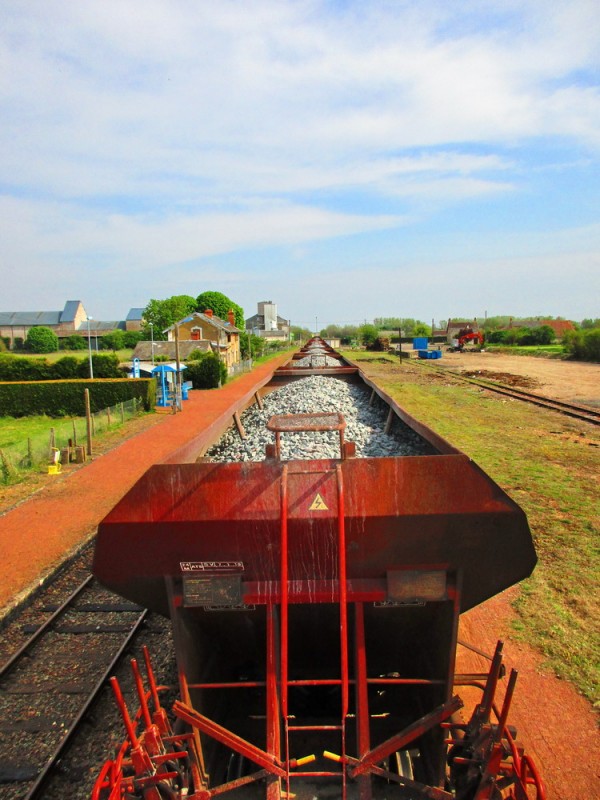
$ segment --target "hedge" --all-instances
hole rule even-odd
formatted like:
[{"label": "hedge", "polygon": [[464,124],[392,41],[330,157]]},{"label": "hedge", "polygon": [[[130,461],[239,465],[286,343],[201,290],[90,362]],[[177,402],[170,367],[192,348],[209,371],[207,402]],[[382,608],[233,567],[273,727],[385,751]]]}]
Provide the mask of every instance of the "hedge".
[{"label": "hedge", "polygon": [[37,381],[0,383],[0,416],[18,417],[45,414],[52,417],[85,415],[85,403],[84,388],[89,389],[91,411],[96,412],[134,398],[140,399],[147,411],[153,409],[156,403],[156,384],[155,379],[138,379],[75,380],[55,381]]},{"label": "hedge", "polygon": [[[49,363],[47,359],[22,357],[9,354],[0,354],[0,381],[12,382],[29,381],[63,380],[69,378],[80,378],[85,379],[89,377],[89,358],[78,359],[72,356],[65,356],[53,363]],[[101,354],[93,353],[92,358],[93,374],[95,378],[119,378],[123,375],[119,370],[119,360],[115,354]]]}]

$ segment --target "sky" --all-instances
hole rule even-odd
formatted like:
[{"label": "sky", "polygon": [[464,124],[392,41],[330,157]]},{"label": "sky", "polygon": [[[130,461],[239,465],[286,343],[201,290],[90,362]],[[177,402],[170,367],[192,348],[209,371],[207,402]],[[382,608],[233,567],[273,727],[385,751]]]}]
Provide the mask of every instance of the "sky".
[{"label": "sky", "polygon": [[489,315],[600,317],[600,29],[598,0],[212,0],[3,0],[0,29],[0,311],[59,310],[67,300],[80,300],[94,319],[119,320],[151,299],[214,290],[225,293],[251,316],[260,300],[273,300],[280,315],[312,330],[330,324],[356,324],[387,316],[435,320]]}]

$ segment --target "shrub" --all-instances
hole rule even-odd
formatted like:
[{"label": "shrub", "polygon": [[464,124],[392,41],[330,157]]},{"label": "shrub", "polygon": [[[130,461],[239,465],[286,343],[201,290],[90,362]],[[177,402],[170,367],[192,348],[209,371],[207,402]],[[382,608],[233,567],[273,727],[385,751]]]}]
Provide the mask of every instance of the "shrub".
[{"label": "shrub", "polygon": [[102,381],[78,380],[33,382],[15,383],[0,383],[0,405],[7,416],[19,417],[44,414],[54,417],[69,415],[78,416],[85,416],[84,388],[89,389],[91,410],[95,412],[133,398],[141,399],[146,410],[152,409],[155,404],[156,394],[156,382],[152,379],[119,379]]},{"label": "shrub", "polygon": [[30,381],[49,380],[52,376],[52,368],[45,359],[36,359],[6,354],[0,355],[0,381]]},{"label": "shrub", "polygon": [[76,334],[72,334],[72,335],[65,337],[60,340],[60,349],[69,350],[82,350],[87,349],[88,345],[87,339],[80,335]]},{"label": "shrub", "polygon": [[[93,353],[92,358],[93,378],[117,378],[122,376],[119,370],[119,360],[117,355],[113,353],[107,354]],[[89,378],[89,360],[84,359],[79,363],[78,372],[78,377],[85,378]]]},{"label": "shrub", "polygon": [[37,353],[46,353],[58,351],[58,338],[53,330],[47,327],[41,326],[37,326],[29,329],[25,343],[25,349]]},{"label": "shrub", "polygon": [[189,363],[185,375],[186,380],[191,381],[194,389],[204,389],[217,388],[226,382],[227,378],[227,367],[215,354],[209,353],[201,361],[197,362]]},{"label": "shrub", "polygon": [[73,356],[65,356],[56,361],[52,367],[52,377],[56,379],[74,379],[78,377],[78,371],[80,360]]},{"label": "shrub", "polygon": [[194,350],[196,351],[191,352],[186,361],[186,363],[191,362],[197,362],[201,361],[208,356],[208,353],[198,350]]},{"label": "shrub", "polygon": [[118,329],[103,335],[100,339],[100,347],[104,350],[111,350],[116,351],[124,348],[124,343],[125,335],[123,331]]},{"label": "shrub", "polygon": [[580,360],[600,362],[600,328],[595,329],[584,329],[564,332],[563,343],[567,352],[573,359]]}]

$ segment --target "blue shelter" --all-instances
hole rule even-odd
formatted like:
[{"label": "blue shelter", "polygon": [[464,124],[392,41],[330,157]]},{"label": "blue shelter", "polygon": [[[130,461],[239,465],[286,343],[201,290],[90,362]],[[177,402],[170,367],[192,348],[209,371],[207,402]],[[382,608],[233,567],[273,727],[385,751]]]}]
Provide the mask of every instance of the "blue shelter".
[{"label": "blue shelter", "polygon": [[[157,379],[160,378],[160,391],[157,398],[157,406],[170,406],[176,394],[176,385],[177,365],[172,363],[162,363],[156,365],[151,372]],[[187,388],[182,382],[182,399],[188,399]],[[187,368],[185,364],[179,364],[179,371],[180,373]]]}]

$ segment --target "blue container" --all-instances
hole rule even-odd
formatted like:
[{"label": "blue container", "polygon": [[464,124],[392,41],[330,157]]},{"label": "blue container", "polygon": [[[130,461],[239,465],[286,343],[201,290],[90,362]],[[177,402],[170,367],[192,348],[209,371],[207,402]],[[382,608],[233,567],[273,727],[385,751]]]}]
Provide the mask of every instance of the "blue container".
[{"label": "blue container", "polygon": [[417,337],[413,339],[413,349],[421,351],[422,350],[426,350],[428,346],[428,341],[427,337]]}]

